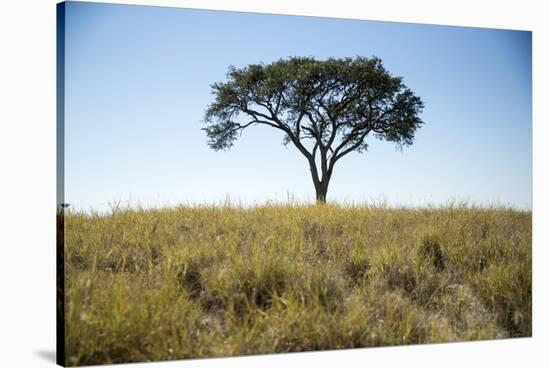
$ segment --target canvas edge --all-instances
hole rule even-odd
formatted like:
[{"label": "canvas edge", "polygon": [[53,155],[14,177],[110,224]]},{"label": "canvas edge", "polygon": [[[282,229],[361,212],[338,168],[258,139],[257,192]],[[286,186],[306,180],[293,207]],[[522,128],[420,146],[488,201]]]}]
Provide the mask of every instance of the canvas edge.
[{"label": "canvas edge", "polygon": [[56,331],[56,363],[64,367],[66,363],[65,304],[65,289],[64,222],[64,207],[61,205],[65,203],[64,186],[65,182],[64,177],[65,162],[64,137],[65,79],[65,2],[56,4],[56,116],[56,219]]}]

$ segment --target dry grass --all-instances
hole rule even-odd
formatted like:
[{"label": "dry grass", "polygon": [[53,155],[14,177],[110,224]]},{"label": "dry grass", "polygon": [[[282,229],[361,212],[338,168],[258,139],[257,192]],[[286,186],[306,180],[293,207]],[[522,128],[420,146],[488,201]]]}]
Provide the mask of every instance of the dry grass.
[{"label": "dry grass", "polygon": [[227,205],[153,210],[124,209],[105,215],[70,212],[65,215],[67,364],[73,365],[144,361],[360,347],[473,340],[531,336],[531,213],[504,208],[487,209],[464,205],[425,209],[394,209],[372,206],[343,207],[335,205],[304,206],[296,205],[268,205],[252,208],[240,208]]}]

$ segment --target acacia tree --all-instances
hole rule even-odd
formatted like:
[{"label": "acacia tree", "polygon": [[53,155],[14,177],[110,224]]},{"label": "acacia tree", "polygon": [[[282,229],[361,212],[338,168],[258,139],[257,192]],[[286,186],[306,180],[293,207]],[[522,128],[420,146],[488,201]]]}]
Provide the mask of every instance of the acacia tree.
[{"label": "acacia tree", "polygon": [[365,152],[368,146],[366,140],[369,135],[396,143],[399,148],[412,144],[416,130],[424,123],[419,117],[423,107],[422,100],[403,84],[402,78],[392,76],[384,67],[380,59],[363,57],[319,60],[309,57],[292,57],[269,64],[253,64],[241,69],[230,66],[226,81],[211,85],[215,99],[206,110],[205,117],[208,145],[215,150],[229,149],[245,128],[258,125],[267,126],[283,132],[283,144],[292,144],[307,159],[318,201],[325,202],[328,188],[335,164],[343,157],[352,152]]}]

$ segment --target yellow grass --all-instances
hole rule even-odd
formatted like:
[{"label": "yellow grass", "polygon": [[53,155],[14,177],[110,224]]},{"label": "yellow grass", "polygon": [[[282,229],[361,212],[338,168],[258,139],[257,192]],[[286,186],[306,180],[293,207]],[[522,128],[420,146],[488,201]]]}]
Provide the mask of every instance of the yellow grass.
[{"label": "yellow grass", "polygon": [[70,212],[65,214],[67,365],[128,362],[393,345],[459,341],[531,336],[531,212],[502,208],[479,208],[467,205],[422,209],[394,209],[383,206],[294,205],[290,204],[244,208],[227,205],[152,210],[124,209],[105,215]]}]

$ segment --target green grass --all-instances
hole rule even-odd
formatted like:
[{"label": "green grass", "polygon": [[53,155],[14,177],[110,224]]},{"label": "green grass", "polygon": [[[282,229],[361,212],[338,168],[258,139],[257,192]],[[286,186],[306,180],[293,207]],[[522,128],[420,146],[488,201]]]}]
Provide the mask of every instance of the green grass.
[{"label": "green grass", "polygon": [[502,208],[480,208],[464,205],[424,209],[394,209],[383,206],[277,205],[243,208],[226,205],[153,210],[124,209],[105,215],[68,212],[65,217],[67,365],[145,361],[361,347],[460,341],[531,336],[531,212]]}]

